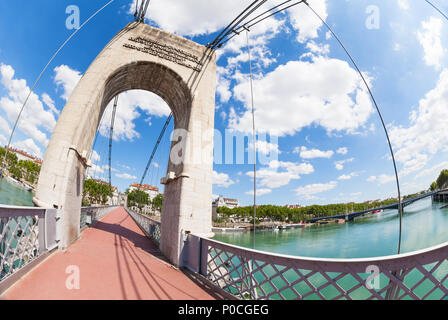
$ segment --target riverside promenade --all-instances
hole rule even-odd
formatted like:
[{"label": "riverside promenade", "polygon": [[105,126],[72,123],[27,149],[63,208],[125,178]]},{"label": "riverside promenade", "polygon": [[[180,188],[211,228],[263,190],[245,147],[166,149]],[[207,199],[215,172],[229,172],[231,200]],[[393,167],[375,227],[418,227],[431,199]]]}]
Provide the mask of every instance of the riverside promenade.
[{"label": "riverside promenade", "polygon": [[[2,295],[0,299],[11,300],[35,299],[50,300],[161,300],[206,300],[222,298],[205,284],[174,268],[164,260],[155,244],[145,236],[134,221],[122,207],[111,212],[81,234],[81,238],[68,248],[65,252],[59,251],[52,254]],[[73,267],[79,268],[79,289],[68,290],[66,283],[73,273]]]}]

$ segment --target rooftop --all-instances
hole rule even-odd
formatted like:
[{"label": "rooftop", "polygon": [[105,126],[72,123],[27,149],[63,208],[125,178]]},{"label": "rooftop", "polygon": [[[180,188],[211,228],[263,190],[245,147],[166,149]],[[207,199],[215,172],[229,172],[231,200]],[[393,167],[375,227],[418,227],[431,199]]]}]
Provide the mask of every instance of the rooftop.
[{"label": "rooftop", "polygon": [[132,188],[132,187],[135,188],[145,190],[150,190],[154,191],[159,192],[159,188],[146,184],[144,184],[140,185],[139,183],[135,183],[129,186]]}]

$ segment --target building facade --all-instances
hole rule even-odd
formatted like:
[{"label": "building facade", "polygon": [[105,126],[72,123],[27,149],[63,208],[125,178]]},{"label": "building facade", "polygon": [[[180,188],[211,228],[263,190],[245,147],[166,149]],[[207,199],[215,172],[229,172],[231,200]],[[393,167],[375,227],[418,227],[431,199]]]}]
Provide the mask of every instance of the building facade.
[{"label": "building facade", "polygon": [[141,190],[148,194],[149,198],[150,201],[160,194],[159,189],[159,188],[150,185],[144,184],[140,185],[139,183],[135,183],[131,185],[130,184],[129,190],[131,191],[140,189]]}]

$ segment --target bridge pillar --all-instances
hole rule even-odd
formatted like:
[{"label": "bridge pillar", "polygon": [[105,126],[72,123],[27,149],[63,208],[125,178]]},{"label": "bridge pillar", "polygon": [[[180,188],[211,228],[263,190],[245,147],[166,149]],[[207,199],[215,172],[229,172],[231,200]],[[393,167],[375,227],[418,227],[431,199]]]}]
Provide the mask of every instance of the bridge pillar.
[{"label": "bridge pillar", "polygon": [[[79,237],[80,211],[84,178],[88,163],[87,159],[105,108],[116,95],[128,90],[138,89],[151,91],[165,100],[173,112],[175,129],[165,185],[164,202],[162,213],[161,250],[172,263],[179,265],[183,242],[183,234],[189,232],[206,236],[211,234],[212,195],[213,141],[216,76],[216,54],[202,45],[141,23],[131,23],[116,35],[102,51],[90,66],[76,87],[63,110],[47,147],[34,201],[39,206],[60,208],[63,212],[60,248],[65,248]],[[149,155],[146,149],[141,155],[145,159]]]}]

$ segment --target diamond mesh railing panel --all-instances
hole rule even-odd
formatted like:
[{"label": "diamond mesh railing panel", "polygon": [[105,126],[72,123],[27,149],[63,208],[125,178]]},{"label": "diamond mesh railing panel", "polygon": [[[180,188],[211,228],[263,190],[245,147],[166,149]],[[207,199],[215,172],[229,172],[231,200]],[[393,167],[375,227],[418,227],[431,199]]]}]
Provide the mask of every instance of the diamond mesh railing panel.
[{"label": "diamond mesh railing panel", "polygon": [[128,209],[126,209],[128,213],[145,233],[158,244],[160,244],[161,230],[161,223],[146,216],[135,212],[127,208]]},{"label": "diamond mesh railing panel", "polygon": [[19,213],[11,214],[11,210],[7,209],[5,214],[4,210],[0,210],[0,282],[37,258],[40,254],[39,237],[39,219],[44,216],[44,210],[26,210]]},{"label": "diamond mesh railing panel", "polygon": [[[238,247],[207,239],[202,239],[202,273],[216,285],[237,297],[241,299],[256,299],[291,300],[296,299],[311,300],[379,300],[392,299],[401,300],[448,299],[448,243],[425,250],[395,256],[367,259],[319,259],[277,255]],[[379,272],[372,274],[372,267]]]},{"label": "diamond mesh railing panel", "polygon": [[99,220],[105,216],[112,211],[118,208],[118,206],[104,206],[100,207],[85,207],[81,208],[80,223],[80,229],[82,229],[90,225]]}]

